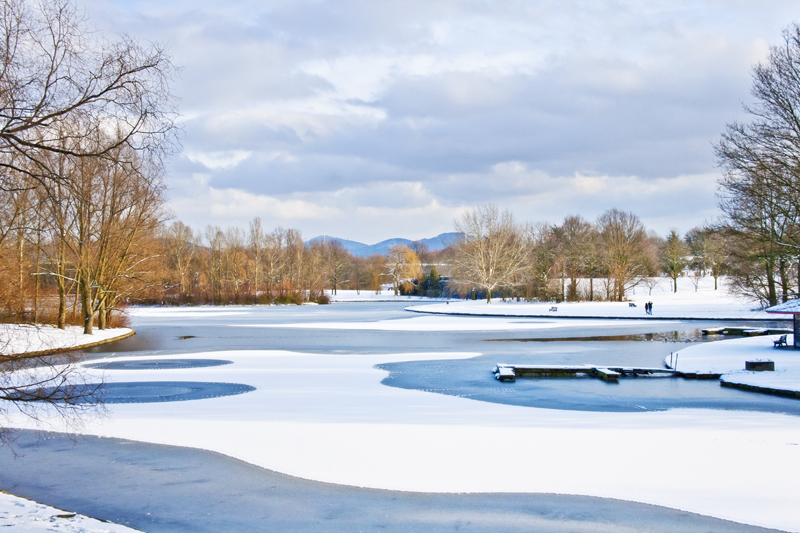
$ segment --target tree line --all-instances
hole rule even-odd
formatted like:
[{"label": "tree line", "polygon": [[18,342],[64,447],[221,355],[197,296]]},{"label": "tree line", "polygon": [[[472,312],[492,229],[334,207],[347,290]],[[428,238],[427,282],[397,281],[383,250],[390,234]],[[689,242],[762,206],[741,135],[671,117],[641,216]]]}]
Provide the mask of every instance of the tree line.
[{"label": "tree line", "polygon": [[677,278],[688,275],[697,290],[701,278],[713,275],[716,289],[719,277],[730,265],[728,243],[718,228],[710,226],[692,229],[683,237],[673,228],[664,238],[647,229],[634,213],[611,209],[599,216],[595,222],[590,222],[577,215],[567,217],[558,225],[543,223],[517,223],[508,211],[501,212],[495,205],[475,207],[456,222],[456,228],[465,238],[456,245],[452,255],[452,285],[462,293],[475,294],[478,290],[490,303],[492,296],[541,301],[624,301],[631,288],[645,286],[652,290],[661,275],[665,275],[673,279],[673,290],[677,292]]}]

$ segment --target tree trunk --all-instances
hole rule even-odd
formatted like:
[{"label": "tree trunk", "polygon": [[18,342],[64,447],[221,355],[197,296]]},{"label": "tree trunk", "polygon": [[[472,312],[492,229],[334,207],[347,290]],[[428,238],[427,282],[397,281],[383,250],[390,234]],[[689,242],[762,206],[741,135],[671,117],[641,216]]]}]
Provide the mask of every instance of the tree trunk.
[{"label": "tree trunk", "polygon": [[593,300],[593,277],[590,276],[589,280],[590,284],[590,288],[589,301],[592,302]]},{"label": "tree trunk", "polygon": [[65,241],[62,237],[59,247],[58,264],[56,268],[57,274],[56,279],[59,297],[58,314],[57,325],[59,329],[64,330],[66,326],[66,298],[67,294],[66,285],[66,261],[65,263],[66,247]]},{"label": "tree trunk", "polygon": [[98,307],[98,329],[102,331],[106,329],[107,322],[107,318],[106,299],[104,296],[100,301]]},{"label": "tree trunk", "polygon": [[674,293],[677,293],[677,277],[673,277],[674,291]]},{"label": "tree trunk", "polygon": [[18,235],[18,272],[19,310],[19,320],[24,322],[26,293],[24,284],[25,280],[24,273],[24,239],[22,235],[21,228]]},{"label": "tree trunk", "polygon": [[65,286],[63,278],[59,278],[58,284],[58,289],[59,301],[58,310],[57,327],[62,330],[64,330],[66,325],[66,293]]},{"label": "tree trunk", "polygon": [[774,266],[771,261],[765,263],[766,269],[768,296],[769,305],[773,306],[777,305],[777,299],[775,283],[774,274]]},{"label": "tree trunk", "polygon": [[93,334],[92,327],[93,329],[93,311],[91,303],[91,295],[90,297],[91,290],[90,283],[85,275],[81,274],[80,279],[80,288],[81,304],[83,309],[84,325],[84,334]]},{"label": "tree trunk", "polygon": [[781,279],[781,291],[782,289],[781,301],[784,303],[788,301],[788,292],[789,292],[787,275],[786,262],[784,258],[779,259],[779,271]]},{"label": "tree trunk", "polygon": [[39,270],[40,264],[41,244],[39,236],[41,234],[37,233],[36,254],[34,274],[34,294],[33,303],[34,307],[33,314],[33,322],[38,324],[39,310]]}]

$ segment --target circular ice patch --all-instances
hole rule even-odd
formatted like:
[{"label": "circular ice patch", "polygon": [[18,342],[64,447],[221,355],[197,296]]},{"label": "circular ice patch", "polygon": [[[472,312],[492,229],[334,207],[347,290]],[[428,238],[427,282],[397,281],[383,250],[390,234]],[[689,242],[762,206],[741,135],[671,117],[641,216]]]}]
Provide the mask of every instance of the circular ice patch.
[{"label": "circular ice patch", "polygon": [[234,383],[176,381],[145,381],[143,382],[114,382],[102,384],[96,383],[83,384],[67,389],[51,389],[47,392],[56,402],[67,401],[74,404],[81,403],[89,403],[93,404],[102,403],[114,404],[123,403],[151,403],[196,400],[214,398],[242,394],[255,390],[252,386]]},{"label": "circular ice patch", "polygon": [[124,360],[101,363],[86,364],[86,367],[91,368],[115,370],[147,370],[170,369],[182,369],[199,368],[217,366],[232,364],[233,362],[228,360],[210,359],[150,359],[146,360]]},{"label": "circular ice patch", "polygon": [[241,394],[255,390],[256,388],[245,384],[205,382],[132,382],[106,383],[103,387],[105,395],[105,403],[146,403],[180,401],[194,400],[229,396]]}]

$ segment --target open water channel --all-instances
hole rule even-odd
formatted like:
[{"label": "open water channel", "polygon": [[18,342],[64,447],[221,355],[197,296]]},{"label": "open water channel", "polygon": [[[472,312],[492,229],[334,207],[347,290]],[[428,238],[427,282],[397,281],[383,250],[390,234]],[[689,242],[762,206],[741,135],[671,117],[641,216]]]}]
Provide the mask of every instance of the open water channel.
[{"label": "open water channel", "polygon": [[[361,489],[302,480],[259,468],[210,452],[137,443],[122,440],[88,438],[72,443],[64,436],[52,435],[43,441],[30,432],[20,432],[16,458],[7,450],[0,450],[0,488],[55,506],[128,525],[148,532],[199,531],[353,531],[360,530],[425,531],[625,531],[762,531],[757,528],[654,506],[596,498],[532,494],[427,494]],[[85,351],[88,360],[110,356],[170,355],[176,362],[196,352],[265,349],[318,353],[374,354],[407,352],[482,353],[473,358],[389,363],[379,366],[389,372],[384,385],[465,397],[480,401],[560,409],[614,411],[656,410],[683,407],[768,411],[800,415],[800,401],[722,388],[718,382],[660,378],[630,378],[613,385],[593,378],[519,379],[516,383],[497,383],[490,372],[495,363],[542,364],[599,364],[660,367],[665,356],[690,344],[710,341],[699,330],[723,325],[712,321],[609,321],[605,325],[574,319],[557,328],[529,329],[476,328],[436,331],[276,327],[246,327],[265,324],[358,323],[409,319],[413,316],[396,303],[344,303],[313,307],[224,307],[201,313],[179,312],[137,317],[134,312],[135,337]],[[516,327],[551,319],[512,319]],[[148,401],[144,389],[136,401]],[[774,322],[770,327],[785,327],[786,323]]]}]

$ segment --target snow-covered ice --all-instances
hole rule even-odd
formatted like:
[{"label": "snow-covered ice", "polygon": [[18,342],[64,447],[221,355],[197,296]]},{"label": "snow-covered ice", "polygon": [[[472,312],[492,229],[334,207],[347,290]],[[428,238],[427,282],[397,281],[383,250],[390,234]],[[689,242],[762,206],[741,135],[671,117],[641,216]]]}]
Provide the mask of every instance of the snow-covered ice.
[{"label": "snow-covered ice", "polygon": [[0,531],[6,531],[20,533],[37,533],[52,532],[75,533],[135,533],[139,531],[127,527],[98,520],[92,518],[58,509],[0,491]]},{"label": "snow-covered ice", "polygon": [[[479,354],[461,352],[346,354],[332,346],[328,353],[305,353],[277,350],[234,350],[180,354],[181,358],[231,360],[226,366],[156,370],[86,369],[112,382],[183,381],[242,383],[257,390],[237,396],[180,402],[109,405],[107,418],[87,420],[83,433],[215,451],[269,469],[309,479],[355,486],[427,492],[533,492],[588,495],[655,504],[755,525],[800,532],[800,517],[796,510],[800,489],[795,477],[800,468],[800,419],[777,413],[691,409],[626,413],[554,410],[491,403],[382,385],[386,372],[375,368],[377,364],[403,361],[464,358]],[[280,311],[283,327],[427,331],[506,330],[560,327],[559,320],[419,315],[394,320],[305,322],[317,309],[310,307],[300,320]],[[773,350],[770,336],[693,346],[680,352],[679,370],[719,368],[721,373],[743,370],[745,359],[768,357],[776,361],[776,367],[789,369],[790,350]],[[204,309],[141,308],[133,310],[134,315],[159,324],[191,315],[229,326],[259,325],[244,307]],[[721,293],[704,299],[688,291],[658,299],[654,288],[653,296],[642,295],[640,301],[655,301],[655,317],[679,296],[693,314],[713,317],[722,309],[748,309]],[[498,457],[513,457],[515,468],[498,472],[492,465]],[[109,357],[105,361],[159,359],[153,356]],[[723,363],[719,355],[701,350],[718,348],[731,357]],[[20,427],[34,427],[33,422],[20,416],[13,423]],[[486,302],[464,302],[464,307],[487,308]],[[46,429],[63,430],[55,417]],[[629,321],[606,320],[609,329]],[[769,457],[770,461],[748,461],[748,457]],[[604,321],[593,318],[585,322],[601,326]],[[644,314],[643,308],[621,307]],[[593,462],[602,463],[604,468],[591,468]],[[485,379],[494,381],[488,367]]]},{"label": "snow-covered ice", "polygon": [[[386,372],[373,368],[378,363],[408,360],[468,357],[465,353],[426,353],[383,355],[314,354],[253,350],[186,354],[181,357],[230,359],[234,364],[218,367],[171,370],[110,370],[105,373],[110,381],[178,380],[236,382],[254,386],[258,390],[238,396],[186,402],[111,405],[109,418],[88,422],[84,433],[212,450],[276,471],[316,480],[366,487],[433,492],[541,492],[600,496],[661,505],[757,525],[800,531],[800,520],[795,509],[800,493],[794,474],[800,470],[800,425],[796,417],[766,413],[690,410],[637,413],[605,413],[552,410],[495,404],[380,385]],[[514,457],[515,468],[500,473],[490,465],[498,457]],[[613,469],[586,467],[591,459],[621,466]],[[770,457],[770,462],[741,460],[749,456]],[[30,422],[20,418],[17,424],[31,427]]]}]

